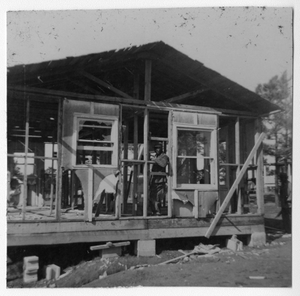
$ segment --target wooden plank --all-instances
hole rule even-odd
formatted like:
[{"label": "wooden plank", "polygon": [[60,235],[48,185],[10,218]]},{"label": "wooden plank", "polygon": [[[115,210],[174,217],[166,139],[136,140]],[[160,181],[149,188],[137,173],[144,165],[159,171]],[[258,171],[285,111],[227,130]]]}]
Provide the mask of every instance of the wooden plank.
[{"label": "wooden plank", "polygon": [[172,103],[180,101],[186,98],[192,97],[202,93],[210,89],[204,88],[194,91],[190,92],[174,97],[161,101],[167,103]]},{"label": "wooden plank", "polygon": [[125,98],[129,99],[133,99],[132,97],[118,89],[109,84],[98,78],[82,70],[79,73],[85,77],[98,84],[108,89]]},{"label": "wooden plank", "polygon": [[[86,243],[93,242],[122,241],[145,239],[160,239],[165,238],[188,237],[195,237],[204,236],[208,228],[209,227],[190,227],[186,228],[176,228],[154,229],[141,229],[111,230],[102,230],[67,232],[57,232],[49,234],[50,233],[32,233],[10,234],[7,237],[7,246],[41,245],[54,244],[79,243],[83,242]],[[238,228],[231,226],[218,225],[214,231],[214,235],[220,236],[237,234],[238,235],[243,234],[247,235],[252,233],[255,231],[264,231],[263,219],[260,224],[250,225],[243,225]]]},{"label": "wooden plank", "polygon": [[110,248],[119,247],[130,245],[130,242],[128,241],[124,242],[116,243],[112,243],[110,242],[103,245],[92,246],[91,245],[90,250],[94,251],[92,250],[101,250]]},{"label": "wooden plank", "polygon": [[205,237],[209,238],[214,229],[227,206],[233,194],[242,178],[246,171],[249,164],[257,150],[260,145],[265,137],[265,133],[262,133],[258,139],[257,142],[250,153],[240,172],[237,177],[228,193],[223,202],[220,208],[210,226],[206,234],[205,233]]},{"label": "wooden plank", "polygon": [[19,235],[24,234],[43,233],[47,233],[72,232],[73,234],[79,231],[111,231],[124,230],[147,229],[147,220],[143,219],[135,220],[127,220],[129,219],[117,220],[113,219],[107,220],[96,220],[91,223],[86,223],[81,217],[81,220],[71,222],[67,220],[63,220],[58,222],[53,220],[51,221],[30,221],[22,222],[21,220],[18,222],[7,222],[7,231],[8,235],[15,234]]}]

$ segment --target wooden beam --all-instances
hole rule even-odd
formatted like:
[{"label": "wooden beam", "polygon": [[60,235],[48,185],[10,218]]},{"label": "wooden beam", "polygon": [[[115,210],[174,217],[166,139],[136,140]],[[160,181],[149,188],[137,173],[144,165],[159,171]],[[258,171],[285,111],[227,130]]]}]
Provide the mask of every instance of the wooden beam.
[{"label": "wooden beam", "polygon": [[98,78],[82,70],[78,72],[80,73],[80,74],[94,82],[114,92],[119,95],[120,95],[125,98],[132,99],[133,99],[132,97],[118,89],[109,84]]},{"label": "wooden beam", "polygon": [[152,65],[152,61],[150,60],[146,60],[145,63],[145,82],[144,99],[146,101],[151,101],[151,77]]},{"label": "wooden beam", "polygon": [[186,98],[192,97],[202,93],[210,89],[207,88],[203,88],[195,91],[190,92],[174,97],[161,101],[167,103],[172,103],[180,101]]},{"label": "wooden beam", "polygon": [[218,222],[223,213],[227,206],[230,201],[233,194],[239,184],[245,173],[254,155],[265,137],[265,133],[262,133],[259,137],[248,157],[237,177],[229,191],[226,196],[220,208],[212,222],[210,226],[205,235],[205,237],[209,238],[210,237]]},{"label": "wooden beam", "polygon": [[75,85],[80,87],[84,90],[91,92],[92,94],[101,95],[101,93],[93,88],[81,82],[71,78],[69,78],[67,79]]},{"label": "wooden beam", "polygon": [[60,97],[61,99],[66,98],[77,100],[82,100],[87,101],[87,100],[99,102],[118,103],[124,103],[141,105],[145,106],[145,102],[141,100],[130,99],[118,97],[114,97],[98,95],[82,94],[64,91],[57,90],[53,90],[38,88],[18,86],[14,86],[16,87],[8,87],[8,92],[12,91],[13,92],[22,92],[22,97],[24,97],[24,93],[28,93],[28,95],[34,94],[38,94],[47,96],[52,97]]}]

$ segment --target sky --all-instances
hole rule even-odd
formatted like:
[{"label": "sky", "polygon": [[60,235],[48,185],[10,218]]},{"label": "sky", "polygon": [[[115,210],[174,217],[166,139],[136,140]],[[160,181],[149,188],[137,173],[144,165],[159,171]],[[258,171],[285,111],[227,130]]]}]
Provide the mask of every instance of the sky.
[{"label": "sky", "polygon": [[13,66],[19,64],[38,63],[44,61],[64,58],[68,56],[77,56],[133,46],[158,41],[162,41],[232,80],[253,91],[259,83],[266,83],[275,75],[281,76],[284,71],[288,72],[288,77],[292,77],[293,29],[293,9],[289,7],[252,6],[248,7],[203,7],[199,7],[124,9],[110,9],[46,10],[37,9],[29,11],[15,10],[7,12],[7,66]]}]

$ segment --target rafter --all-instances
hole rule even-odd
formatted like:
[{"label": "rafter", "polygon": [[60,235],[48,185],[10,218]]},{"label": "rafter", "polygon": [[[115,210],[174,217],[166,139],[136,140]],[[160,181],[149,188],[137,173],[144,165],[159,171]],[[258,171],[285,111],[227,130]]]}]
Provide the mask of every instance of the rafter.
[{"label": "rafter", "polygon": [[[258,112],[258,110],[251,105],[247,103],[248,104],[245,103],[241,104],[241,101],[238,99],[234,98],[231,96],[224,94],[224,93],[217,90],[212,86],[211,87],[209,82],[203,83],[205,82],[200,81],[200,79],[189,73],[182,68],[184,67],[180,67],[180,64],[174,63],[165,59],[161,59],[160,62],[173,69],[179,72],[193,80],[197,82],[202,84],[210,90],[221,95],[222,96],[240,105],[246,106],[248,108],[254,112]],[[198,70],[196,69],[192,71],[200,71],[200,68],[204,66],[203,65],[202,63]]]},{"label": "rafter", "polygon": [[190,92],[174,97],[164,100],[163,102],[167,103],[171,103],[180,101],[187,98],[192,97],[194,96],[202,93],[209,90],[208,88],[204,88],[194,91]]},{"label": "rafter", "polygon": [[125,98],[129,99],[133,99],[133,97],[132,97],[118,89],[109,84],[87,72],[83,70],[79,71],[80,74],[96,83],[108,89]]}]

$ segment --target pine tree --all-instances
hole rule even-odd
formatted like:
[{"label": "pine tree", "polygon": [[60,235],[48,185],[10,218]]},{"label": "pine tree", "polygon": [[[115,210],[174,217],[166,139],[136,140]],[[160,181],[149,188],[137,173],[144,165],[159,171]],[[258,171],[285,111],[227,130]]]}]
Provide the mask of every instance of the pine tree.
[{"label": "pine tree", "polygon": [[266,84],[259,84],[256,89],[256,93],[262,97],[278,105],[281,109],[281,111],[270,115],[263,120],[265,133],[267,134],[268,138],[274,140],[274,145],[264,145],[264,153],[268,155],[273,155],[275,159],[275,196],[277,205],[279,204],[278,193],[278,183],[280,171],[282,170],[287,173],[288,166],[288,162],[290,162],[292,157],[292,99],[289,82],[286,71],[284,72],[281,77],[275,76]]}]

